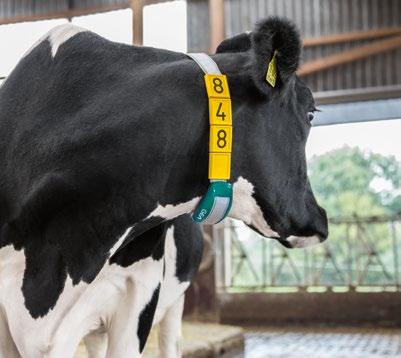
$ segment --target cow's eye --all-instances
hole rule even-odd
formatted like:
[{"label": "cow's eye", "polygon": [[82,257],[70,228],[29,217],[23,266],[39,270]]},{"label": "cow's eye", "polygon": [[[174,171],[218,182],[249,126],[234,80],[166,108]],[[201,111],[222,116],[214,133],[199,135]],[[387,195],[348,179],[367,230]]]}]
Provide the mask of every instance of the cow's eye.
[{"label": "cow's eye", "polygon": [[314,112],[308,112],[307,116],[310,123],[311,121],[312,123],[312,121],[314,118]]}]

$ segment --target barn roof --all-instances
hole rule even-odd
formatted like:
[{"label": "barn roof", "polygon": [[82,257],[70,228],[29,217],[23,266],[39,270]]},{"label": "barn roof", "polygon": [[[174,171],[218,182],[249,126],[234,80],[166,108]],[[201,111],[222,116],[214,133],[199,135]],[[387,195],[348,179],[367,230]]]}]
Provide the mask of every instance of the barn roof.
[{"label": "barn roof", "polygon": [[[6,24],[30,21],[58,18],[70,18],[76,16],[84,15],[128,8],[132,7],[132,0],[0,0],[0,24]],[[166,2],[168,0],[133,0],[136,1],[140,1],[145,5],[156,3]]]}]

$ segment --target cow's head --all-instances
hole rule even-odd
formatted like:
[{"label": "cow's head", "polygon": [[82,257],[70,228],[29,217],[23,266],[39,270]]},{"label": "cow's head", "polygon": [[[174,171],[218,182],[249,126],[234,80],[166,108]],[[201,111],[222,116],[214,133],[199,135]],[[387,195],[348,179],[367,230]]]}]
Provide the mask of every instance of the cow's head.
[{"label": "cow's head", "polygon": [[[328,235],[326,213],[317,203],[311,189],[307,174],[305,147],[315,109],[315,105],[311,92],[296,75],[300,55],[301,43],[299,35],[293,24],[286,20],[271,18],[260,22],[252,33],[240,35],[225,41],[218,46],[216,59],[221,66],[226,67],[232,96],[234,128],[234,141],[232,165],[232,177],[234,181],[234,201],[231,216],[239,219],[265,236],[278,238],[281,243],[288,247],[303,247],[323,241]],[[267,68],[276,50],[277,81],[274,87],[267,83],[266,76]],[[238,72],[230,71],[234,62],[238,64]]]}]

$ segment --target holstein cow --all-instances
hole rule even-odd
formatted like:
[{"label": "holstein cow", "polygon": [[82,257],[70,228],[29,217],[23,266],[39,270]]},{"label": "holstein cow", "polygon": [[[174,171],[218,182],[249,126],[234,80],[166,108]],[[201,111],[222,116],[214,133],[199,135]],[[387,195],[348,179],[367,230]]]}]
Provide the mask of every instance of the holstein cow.
[{"label": "holstein cow", "polygon": [[[140,356],[157,305],[163,273],[156,236],[147,234],[148,230],[162,231],[164,222],[193,211],[208,187],[208,103],[201,68],[183,53],[113,43],[79,27],[64,25],[52,30],[25,55],[0,89],[0,309],[0,357],[71,357],[80,339],[90,332],[105,326],[108,337],[107,357]],[[287,247],[302,247],[323,241],[327,236],[327,221],[325,213],[316,202],[307,179],[305,146],[315,108],[311,92],[296,76],[301,45],[298,33],[292,24],[285,20],[270,18],[259,23],[253,32],[223,42],[213,59],[228,78],[232,101],[234,139],[231,168],[234,198],[230,216],[241,220],[266,237],[275,238]],[[274,87],[266,82],[266,70],[275,55],[278,81]],[[124,269],[136,264],[135,280],[126,278]],[[118,305],[111,299],[117,290],[121,292]]]},{"label": "holstein cow", "polygon": [[[71,357],[84,333],[89,333],[84,339],[90,358],[101,358],[106,356],[129,357],[136,353],[121,345],[119,339],[125,327],[113,327],[120,319],[124,322],[129,319],[137,320],[134,332],[127,332],[142,350],[152,324],[159,324],[159,348],[161,357],[172,358],[181,357],[181,324],[184,299],[183,295],[197,271],[201,261],[203,249],[203,237],[199,226],[194,223],[189,216],[185,215],[177,218],[168,223],[157,226],[136,237],[135,242],[121,250],[114,258],[113,262],[109,261],[90,285],[74,294],[78,297],[72,301],[74,315],[71,330],[65,340],[69,353],[62,351],[60,357]],[[16,348],[8,327],[4,326],[0,333],[1,357],[39,357],[46,356],[48,347],[41,346],[40,335],[47,339],[46,331],[54,329],[53,324],[65,318],[65,306],[60,317],[55,317],[39,326],[28,319],[23,330],[26,349]],[[18,297],[19,286],[15,286],[15,278],[22,280],[24,268],[24,255],[10,255],[5,251],[0,253],[0,272],[4,272],[4,277],[0,277],[0,288],[9,298]],[[156,289],[149,303],[147,297],[142,296],[142,286],[156,285]],[[10,307],[8,312],[19,312],[14,308]],[[16,302],[10,301],[11,307]],[[36,328],[44,330],[38,332]]]},{"label": "holstein cow", "polygon": [[[147,336],[152,325],[159,324],[159,348],[161,357],[170,358],[181,357],[181,327],[184,299],[184,293],[197,272],[202,259],[203,247],[203,236],[199,226],[194,223],[189,216],[183,215],[165,225],[161,225],[147,231],[135,239],[136,245],[122,249],[116,258],[117,267],[110,262],[97,277],[93,286],[98,285],[99,289],[92,289],[91,296],[101,295],[105,292],[112,292],[111,286],[119,286],[119,290],[115,290],[112,298],[113,306],[108,315],[102,306],[95,316],[101,315],[102,319],[101,325],[95,324],[97,328],[89,333],[84,339],[90,358],[104,358],[107,353],[109,340],[107,335],[109,328],[107,323],[111,322],[112,315],[131,315],[135,319],[139,316],[135,309],[143,309],[140,313],[136,331],[131,338],[138,341],[141,351],[145,344]],[[146,270],[156,271],[157,276],[155,280],[150,277],[151,284],[158,284],[159,297],[153,295],[154,299],[143,308],[140,286],[146,284]],[[109,330],[118,337],[110,337],[111,343],[119,344],[120,330]],[[136,352],[122,351],[127,356],[132,356]],[[110,286],[106,290],[102,290],[103,285]],[[116,351],[110,343],[110,351]],[[161,283],[159,274],[163,271]],[[94,309],[99,310],[99,306]]]}]

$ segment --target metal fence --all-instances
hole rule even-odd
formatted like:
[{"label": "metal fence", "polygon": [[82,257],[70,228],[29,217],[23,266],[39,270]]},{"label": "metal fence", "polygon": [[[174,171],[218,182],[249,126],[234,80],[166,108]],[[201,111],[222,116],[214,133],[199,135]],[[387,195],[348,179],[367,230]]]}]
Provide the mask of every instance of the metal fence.
[{"label": "metal fence", "polygon": [[340,292],[352,290],[363,291],[401,291],[401,261],[401,243],[400,239],[401,229],[401,216],[354,218],[330,220],[330,238],[323,244],[312,248],[288,250],[275,241],[263,238],[239,223],[230,221],[215,229],[217,261],[217,282],[221,289],[232,291],[279,291],[288,292],[302,290],[314,292],[331,290]]}]

